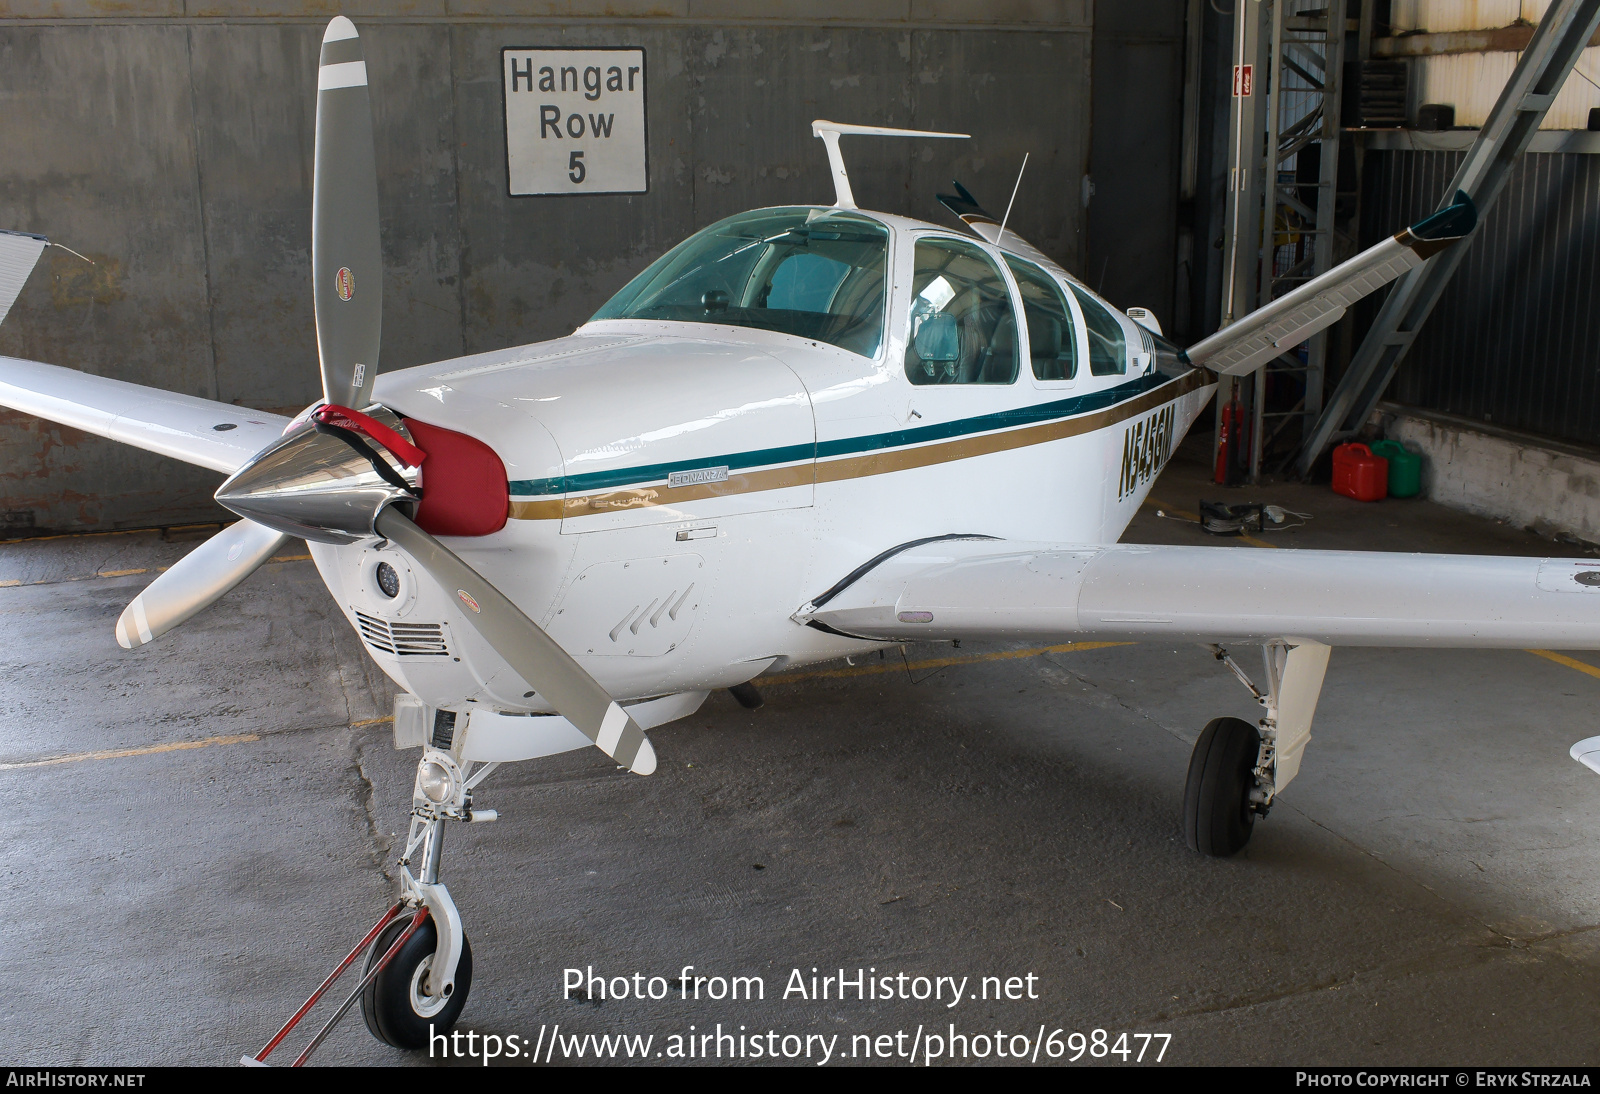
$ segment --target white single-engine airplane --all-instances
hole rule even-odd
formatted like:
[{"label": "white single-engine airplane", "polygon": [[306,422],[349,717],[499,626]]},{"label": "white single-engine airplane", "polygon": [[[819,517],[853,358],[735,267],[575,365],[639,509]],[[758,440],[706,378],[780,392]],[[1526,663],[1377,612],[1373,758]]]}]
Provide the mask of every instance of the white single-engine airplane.
[{"label": "white single-engine airplane", "polygon": [[[1130,637],[1261,644],[1265,669],[1260,726],[1225,717],[1206,725],[1192,756],[1183,811],[1188,842],[1201,853],[1232,855],[1299,769],[1331,645],[1600,648],[1600,564],[1580,560],[1126,545],[1117,543],[1155,476],[1225,375],[1244,375],[1338,318],[1347,306],[1472,231],[1477,215],[1467,196],[1184,351],[1166,342],[1148,313],[1137,324],[978,207],[965,190],[941,199],[972,232],[856,209],[838,144],[841,134],[952,137],[816,121],[838,191],[832,205],[759,209],[708,226],[655,261],[570,337],[378,375],[382,272],[370,101],[360,40],[350,20],[335,17],[324,35],[318,88],[312,276],[324,398],[293,420],[24,360],[0,358],[0,404],[224,473],[217,501],[241,516],[134,598],[115,626],[122,647],[141,647],[215,602],[295,536],[305,537],[323,581],[376,662],[398,685],[396,743],[421,746],[399,900],[339,970],[367,951],[360,996],[369,1029],[389,1044],[415,1049],[456,1021],[470,989],[471,954],[458,912],[439,876],[443,822],[493,820],[472,794],[493,765],[593,745],[640,775],[657,766],[646,731],[694,712],[713,688],[740,688],[760,674],[925,639]],[[0,309],[9,307],[47,241],[13,232],[0,238]]]}]

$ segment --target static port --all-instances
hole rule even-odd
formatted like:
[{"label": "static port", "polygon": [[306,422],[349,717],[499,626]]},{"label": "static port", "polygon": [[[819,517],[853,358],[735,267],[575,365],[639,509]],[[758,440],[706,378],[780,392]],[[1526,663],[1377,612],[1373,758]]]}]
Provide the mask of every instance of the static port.
[{"label": "static port", "polygon": [[376,579],[379,587],[384,594],[392,599],[398,597],[400,590],[400,583],[398,573],[388,562],[380,562],[376,569]]}]

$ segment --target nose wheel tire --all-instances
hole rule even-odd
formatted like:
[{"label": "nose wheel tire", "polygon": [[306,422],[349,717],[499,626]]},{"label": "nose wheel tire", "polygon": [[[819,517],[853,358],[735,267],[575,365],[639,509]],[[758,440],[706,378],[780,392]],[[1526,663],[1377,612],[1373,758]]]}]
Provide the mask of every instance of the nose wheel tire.
[{"label": "nose wheel tire", "polygon": [[1249,842],[1257,811],[1249,796],[1255,785],[1254,769],[1258,758],[1261,739],[1258,729],[1242,719],[1227,717],[1212,720],[1204,729],[1193,750],[1187,776],[1184,809],[1186,841],[1192,849],[1208,856],[1225,857],[1235,854]]},{"label": "nose wheel tire", "polygon": [[[436,925],[431,917],[425,921],[361,995],[361,1009],[367,1027],[375,1037],[399,1049],[416,1050],[427,1048],[430,1032],[445,1034],[455,1024],[467,999],[472,977],[471,945],[463,936],[462,951],[456,970],[453,989],[449,997],[430,997],[427,993],[427,979],[437,944]],[[410,916],[402,916],[386,927],[369,949],[364,972],[369,972],[409,923]]]}]

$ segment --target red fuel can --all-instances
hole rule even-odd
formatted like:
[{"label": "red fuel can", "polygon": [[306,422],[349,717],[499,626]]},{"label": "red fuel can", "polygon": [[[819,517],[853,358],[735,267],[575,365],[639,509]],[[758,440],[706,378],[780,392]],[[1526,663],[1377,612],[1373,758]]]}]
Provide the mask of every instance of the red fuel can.
[{"label": "red fuel can", "polygon": [[1374,454],[1366,444],[1348,443],[1334,448],[1332,489],[1336,492],[1360,501],[1376,501],[1387,497],[1388,460]]}]

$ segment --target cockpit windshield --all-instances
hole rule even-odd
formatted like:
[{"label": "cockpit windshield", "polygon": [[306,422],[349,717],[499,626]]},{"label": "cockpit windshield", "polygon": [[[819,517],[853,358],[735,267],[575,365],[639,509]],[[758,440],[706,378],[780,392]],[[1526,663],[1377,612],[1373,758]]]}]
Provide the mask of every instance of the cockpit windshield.
[{"label": "cockpit windshield", "polygon": [[865,216],[833,209],[800,207],[760,210],[725,219],[690,237],[649,266],[594,315],[593,319],[648,319],[725,324],[762,329],[823,341],[869,358],[876,355],[883,336],[888,232],[884,225]]}]

